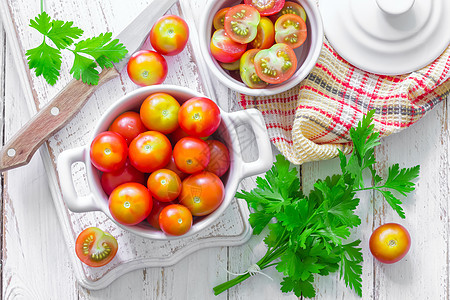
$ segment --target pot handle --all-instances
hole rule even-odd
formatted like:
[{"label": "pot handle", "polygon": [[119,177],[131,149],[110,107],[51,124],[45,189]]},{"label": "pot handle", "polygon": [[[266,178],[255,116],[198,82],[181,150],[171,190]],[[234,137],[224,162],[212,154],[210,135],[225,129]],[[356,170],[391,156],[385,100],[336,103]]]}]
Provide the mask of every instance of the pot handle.
[{"label": "pot handle", "polygon": [[67,150],[58,155],[57,164],[61,189],[64,201],[70,210],[74,212],[84,212],[100,210],[100,209],[95,202],[94,196],[91,191],[87,196],[78,196],[74,184],[72,174],[72,165],[77,162],[84,163],[86,154],[86,147],[80,147]]},{"label": "pot handle", "polygon": [[259,153],[259,157],[255,161],[247,162],[242,161],[242,170],[243,178],[259,174],[268,171],[273,163],[273,157],[271,144],[265,124],[265,122],[260,111],[256,109],[247,109],[231,113],[230,116],[233,122],[236,126],[246,124],[250,125],[254,133]]}]

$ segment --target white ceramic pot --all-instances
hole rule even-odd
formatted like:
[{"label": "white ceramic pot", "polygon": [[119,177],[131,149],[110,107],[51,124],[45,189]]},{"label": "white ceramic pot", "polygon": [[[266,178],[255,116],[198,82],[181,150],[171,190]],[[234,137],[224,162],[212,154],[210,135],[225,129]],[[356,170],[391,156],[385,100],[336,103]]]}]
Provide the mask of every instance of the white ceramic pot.
[{"label": "white ceramic pot", "polygon": [[[108,198],[101,187],[100,180],[101,173],[92,166],[90,159],[90,143],[84,146],[64,151],[58,157],[57,165],[63,197],[69,209],[74,212],[102,211],[118,225],[127,230],[143,237],[159,240],[169,240],[192,235],[207,227],[217,219],[230,204],[233,199],[239,183],[243,178],[265,172],[271,167],[273,160],[270,142],[262,115],[257,109],[249,109],[230,113],[221,110],[222,121],[214,136],[224,142],[229,149],[231,162],[230,169],[224,176],[225,193],[223,202],[216,211],[200,219],[196,220],[188,233],[179,237],[166,235],[161,231],[155,229],[145,222],[132,226],[126,226],[116,222],[110,213],[108,206]],[[117,101],[103,114],[93,132],[91,140],[100,133],[107,130],[114,119],[122,113],[131,110],[138,110],[144,99],[154,93],[161,92],[170,94],[179,101],[183,102],[193,97],[204,97],[204,95],[184,87],[169,85],[158,85],[138,89],[126,95]],[[246,148],[241,148],[236,129],[239,125],[248,124],[253,131],[260,156],[254,162],[244,162],[241,152]],[[74,184],[71,167],[76,162],[84,163],[90,192],[85,196],[77,195]]]},{"label": "white ceramic pot", "polygon": [[215,15],[221,8],[229,7],[242,3],[238,0],[217,0],[209,2],[204,11],[199,26],[199,33],[200,47],[203,58],[214,76],[218,78],[224,85],[234,90],[247,95],[256,96],[265,96],[274,95],[285,91],[299,84],[311,71],[315,65],[319,57],[323,43],[323,28],[321,16],[316,4],[314,0],[291,0],[302,5],[307,15],[306,23],[308,31],[306,40],[303,45],[293,50],[296,54],[298,62],[297,70],[291,78],[284,82],[279,84],[271,84],[262,89],[254,89],[247,87],[244,83],[233,78],[229,75],[228,71],[224,70],[216,60],[212,56],[210,50],[210,44],[211,40],[213,19]]}]

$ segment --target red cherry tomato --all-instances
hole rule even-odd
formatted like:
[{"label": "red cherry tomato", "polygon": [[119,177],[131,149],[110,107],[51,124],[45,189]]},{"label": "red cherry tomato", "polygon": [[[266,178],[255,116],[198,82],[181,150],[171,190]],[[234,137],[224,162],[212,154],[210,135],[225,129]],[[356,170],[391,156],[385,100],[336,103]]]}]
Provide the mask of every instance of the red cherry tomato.
[{"label": "red cherry tomato", "polygon": [[211,54],[217,61],[225,63],[231,63],[239,60],[242,55],[245,51],[248,45],[238,43],[234,41],[226,34],[224,29],[220,29],[215,31],[212,37],[210,45]]},{"label": "red cherry tomato", "polygon": [[169,162],[169,163],[163,168],[168,169],[176,173],[180,178],[182,180],[188,176],[190,175],[186,173],[185,173],[178,169],[178,168],[175,163],[173,155],[172,155]]},{"label": "red cherry tomato", "polygon": [[182,191],[179,197],[179,203],[187,207],[194,216],[203,216],[209,214],[218,208],[224,199],[224,187],[222,181],[213,173],[204,171],[199,173],[194,174],[185,179],[182,183]]},{"label": "red cherry tomato", "polygon": [[126,141],[128,146],[134,138],[141,133],[147,131],[147,130],[142,122],[138,113],[133,111],[129,111],[122,114],[116,118],[110,126],[109,131],[115,132],[120,134]]},{"label": "red cherry tomato", "polygon": [[261,15],[262,16],[266,16],[275,14],[280,11],[283,7],[285,3],[285,0],[245,0],[245,4],[250,5],[251,5],[257,9]]},{"label": "red cherry tomato", "polygon": [[242,80],[248,87],[253,88],[264,88],[269,84],[260,78],[256,72],[254,62],[255,55],[261,50],[257,49],[251,49],[243,53],[245,54],[241,57],[240,64],[240,76]]},{"label": "red cherry tomato", "polygon": [[166,202],[174,201],[178,197],[181,192],[181,180],[179,176],[174,172],[168,169],[160,169],[153,172],[149,177],[147,182],[147,186],[150,192],[155,199],[159,201]]},{"label": "red cherry tomato", "polygon": [[90,158],[93,165],[99,170],[103,172],[110,172],[115,171],[123,167],[126,161],[128,149],[127,144],[125,140],[120,134],[113,132],[109,131],[105,131],[97,135],[92,142],[90,148]]},{"label": "red cherry tomato", "polygon": [[257,27],[260,21],[260,14],[256,8],[249,5],[242,4],[231,7],[225,15],[224,28],[228,36],[235,42],[243,44],[251,42],[256,37],[257,33]]},{"label": "red cherry tomato", "polygon": [[277,43],[269,49],[262,50],[257,53],[254,59],[255,69],[257,74],[263,81],[274,84],[281,83],[287,80],[295,73],[297,66],[297,59],[295,54],[291,47],[282,43]]},{"label": "red cherry tomato", "polygon": [[221,121],[220,110],[218,106],[211,99],[200,97],[195,97],[188,100],[180,107],[178,119],[180,127],[191,136],[198,137],[205,137],[209,136],[216,131],[219,126]]},{"label": "red cherry tomato", "polygon": [[173,204],[163,208],[159,216],[159,223],[161,230],[165,233],[170,235],[179,236],[187,233],[192,226],[193,219],[192,215],[188,209],[182,205],[177,204]]},{"label": "red cherry tomato", "polygon": [[135,182],[143,184],[147,183],[146,182],[146,175],[136,169],[127,161],[124,166],[120,169],[113,172],[108,172],[102,173],[101,180],[101,185],[105,193],[109,196],[116,187],[124,183],[129,182]]},{"label": "red cherry tomato", "polygon": [[282,16],[276,21],[275,26],[275,41],[278,43],[285,43],[293,49],[301,46],[305,41],[307,37],[307,29],[305,21],[299,16],[292,14],[287,14]]},{"label": "red cherry tomato", "polygon": [[144,185],[133,182],[129,182],[121,185],[114,189],[109,198],[109,209],[111,214],[116,221],[124,225],[135,225],[146,219],[152,209],[153,201],[149,191]]},{"label": "red cherry tomato", "polygon": [[136,84],[142,86],[147,86],[162,83],[165,79],[167,75],[168,70],[167,63],[163,56],[155,51],[145,50],[140,50],[132,55],[128,62],[127,69],[128,74],[131,80]]},{"label": "red cherry tomato", "polygon": [[132,165],[141,172],[149,173],[162,168],[168,164],[172,153],[172,148],[170,142],[166,136],[159,132],[155,131],[147,131],[137,136],[131,143],[129,149],[129,158]]},{"label": "red cherry tomato", "polygon": [[204,170],[208,164],[210,159],[210,151],[207,143],[199,138],[191,137],[187,137],[181,139],[175,146],[173,150],[173,155],[176,166],[183,172],[191,174]]},{"label": "red cherry tomato", "polygon": [[287,1],[286,1],[282,9],[276,14],[270,17],[270,19],[275,23],[277,19],[283,15],[288,14],[293,14],[299,16],[306,22],[307,16],[305,11],[303,7],[299,4],[295,2]]},{"label": "red cherry tomato", "polygon": [[170,56],[178,54],[184,49],[187,43],[189,35],[189,30],[188,26],[185,21],[181,18],[175,15],[168,15],[160,18],[153,26],[150,32],[149,38],[154,49],[161,54]]},{"label": "red cherry tomato", "polygon": [[373,256],[379,261],[387,264],[391,264],[396,262],[402,259],[406,255],[410,248],[411,243],[411,239],[409,234],[407,230],[402,226],[398,224],[394,223],[389,223],[381,226],[376,229],[372,234],[369,241],[370,250]]},{"label": "red cherry tomato", "polygon": [[219,177],[226,173],[230,166],[230,157],[228,148],[224,144],[219,141],[215,140],[207,140],[206,142],[210,150],[210,159],[209,163],[205,169],[205,170],[213,173]]},{"label": "red cherry tomato", "polygon": [[100,267],[105,265],[109,263],[115,256],[117,252],[118,248],[118,244],[116,239],[111,235],[107,232],[105,232],[98,228],[94,227],[89,227],[82,231],[78,236],[76,240],[75,250],[77,256],[81,261],[89,266],[94,267]]},{"label": "red cherry tomato", "polygon": [[169,134],[178,128],[178,113],[180,106],[177,100],[170,95],[165,93],[155,93],[146,98],[142,104],[140,108],[140,116],[143,123],[149,130],[153,130],[158,131],[165,134]]},{"label": "red cherry tomato", "polygon": [[146,219],[151,226],[157,229],[161,230],[159,223],[159,216],[161,212],[165,207],[176,203],[172,202],[162,202],[154,200],[152,209],[150,213]]},{"label": "red cherry tomato", "polygon": [[228,11],[231,8],[227,7],[219,10],[215,15],[213,21],[213,25],[215,29],[216,30],[223,29],[224,27],[224,22],[225,16]]},{"label": "red cherry tomato", "polygon": [[275,31],[274,26],[272,22],[269,18],[265,17],[263,17],[258,25],[257,30],[257,34],[255,38],[250,44],[251,47],[255,49],[267,49],[271,47],[274,43],[275,39]]}]

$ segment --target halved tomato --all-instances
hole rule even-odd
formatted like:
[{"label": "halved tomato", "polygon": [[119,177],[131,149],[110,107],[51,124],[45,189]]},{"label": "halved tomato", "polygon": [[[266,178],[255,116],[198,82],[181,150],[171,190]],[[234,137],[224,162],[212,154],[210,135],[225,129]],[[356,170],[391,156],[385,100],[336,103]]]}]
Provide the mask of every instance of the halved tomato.
[{"label": "halved tomato", "polygon": [[230,9],[226,14],[224,24],[224,28],[227,34],[230,38],[236,42],[243,44],[251,42],[255,38],[257,34],[257,27],[260,21],[260,15],[257,9],[249,5],[241,4],[230,8]]},{"label": "halved tomato", "polygon": [[257,35],[255,39],[250,43],[251,47],[257,49],[267,49],[271,47],[274,43],[275,37],[275,33],[274,26],[272,22],[269,18],[265,17],[261,18],[260,22],[257,28]]},{"label": "halved tomato", "polygon": [[261,15],[262,16],[267,16],[272,15],[280,11],[285,3],[285,0],[245,0],[245,4],[250,5],[251,5],[257,9]]},{"label": "halved tomato", "polygon": [[89,227],[82,231],[78,236],[76,240],[76,244],[75,248],[77,257],[84,263],[92,267],[100,267],[105,265],[109,263],[115,256],[117,252],[118,248],[118,244],[116,239],[111,235],[107,232],[105,232],[100,229],[96,227]]},{"label": "halved tomato", "polygon": [[231,8],[227,7],[219,10],[215,15],[213,21],[213,25],[216,30],[222,29],[224,28],[224,24],[225,16],[228,11]]},{"label": "halved tomato", "polygon": [[307,16],[305,11],[303,7],[299,4],[295,2],[287,1],[286,1],[282,9],[277,14],[270,17],[270,19],[275,23],[277,19],[283,15],[288,14],[292,14],[300,16],[306,23]]},{"label": "halved tomato", "polygon": [[220,64],[222,68],[230,71],[234,71],[239,70],[240,62],[240,60],[237,60],[237,61],[230,63],[220,63]]},{"label": "halved tomato", "polygon": [[219,30],[215,31],[213,35],[211,40],[210,47],[211,53],[216,60],[220,62],[227,63],[231,63],[239,60],[242,55],[245,51],[248,45],[238,43],[232,40],[226,33],[224,29]]},{"label": "halved tomato", "polygon": [[252,49],[245,52],[241,58],[240,63],[240,75],[242,80],[245,84],[251,88],[264,88],[269,84],[263,81],[257,74],[255,69],[254,60],[255,56],[260,50],[256,49]]},{"label": "halved tomato", "polygon": [[295,73],[297,66],[297,59],[295,54],[291,47],[284,43],[274,44],[270,49],[260,50],[256,55],[254,59],[255,70],[258,76],[264,81],[269,83],[276,84],[283,82],[290,78]]},{"label": "halved tomato", "polygon": [[278,43],[284,43],[294,49],[302,45],[306,39],[307,35],[307,29],[306,24],[303,19],[299,16],[292,14],[287,14],[282,16],[276,21],[275,26],[275,41]]}]

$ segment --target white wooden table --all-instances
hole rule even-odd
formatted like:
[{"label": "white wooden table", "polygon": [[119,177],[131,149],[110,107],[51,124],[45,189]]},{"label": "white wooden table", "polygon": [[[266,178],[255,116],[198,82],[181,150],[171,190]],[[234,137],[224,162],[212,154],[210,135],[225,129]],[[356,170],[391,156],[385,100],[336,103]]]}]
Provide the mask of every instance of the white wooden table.
[{"label": "white wooden table", "polygon": [[[45,169],[38,153],[28,165],[2,174],[2,254],[1,273],[2,299],[295,299],[294,294],[284,294],[279,291],[280,274],[272,269],[267,270],[273,281],[263,276],[256,276],[217,297],[213,296],[212,288],[228,278],[225,268],[236,273],[242,272],[262,256],[264,247],[260,237],[253,237],[248,244],[237,247],[219,247],[200,250],[190,255],[171,267],[141,269],[129,273],[117,279],[105,289],[95,291],[87,290],[77,283],[52,198]],[[399,162],[403,167],[420,164],[422,168],[416,191],[405,202],[406,220],[401,220],[385,203],[378,194],[360,193],[361,203],[358,211],[363,223],[354,233],[352,238],[361,238],[364,256],[363,275],[363,299],[450,299],[449,208],[449,129],[448,104],[444,101],[416,125],[396,135],[384,139],[376,153],[380,169],[385,169],[390,163]],[[30,118],[11,51],[0,23],[0,115],[2,127],[0,134],[4,142]],[[395,265],[383,265],[373,259],[368,248],[368,239],[372,231],[381,224],[393,221],[402,224],[411,232],[412,246],[407,257]],[[359,299],[339,278],[336,274],[316,280],[317,299]],[[307,190],[315,180],[338,170],[338,160],[303,164],[301,169],[303,184]],[[214,81],[219,103],[225,109],[238,110],[234,93]],[[97,10],[101,7],[106,19],[111,20],[115,12],[105,1],[95,0],[84,10]],[[90,31],[98,33],[113,24],[90,23],[86,16],[84,27],[91,26]],[[76,11],[80,9],[75,2],[64,1],[62,11]],[[183,73],[184,64],[171,68],[169,79]],[[253,180],[243,181],[242,188],[251,189]],[[38,1],[32,1],[26,4],[38,8]],[[145,6],[146,0],[136,1],[136,5]],[[97,93],[108,94],[104,89]]]}]

